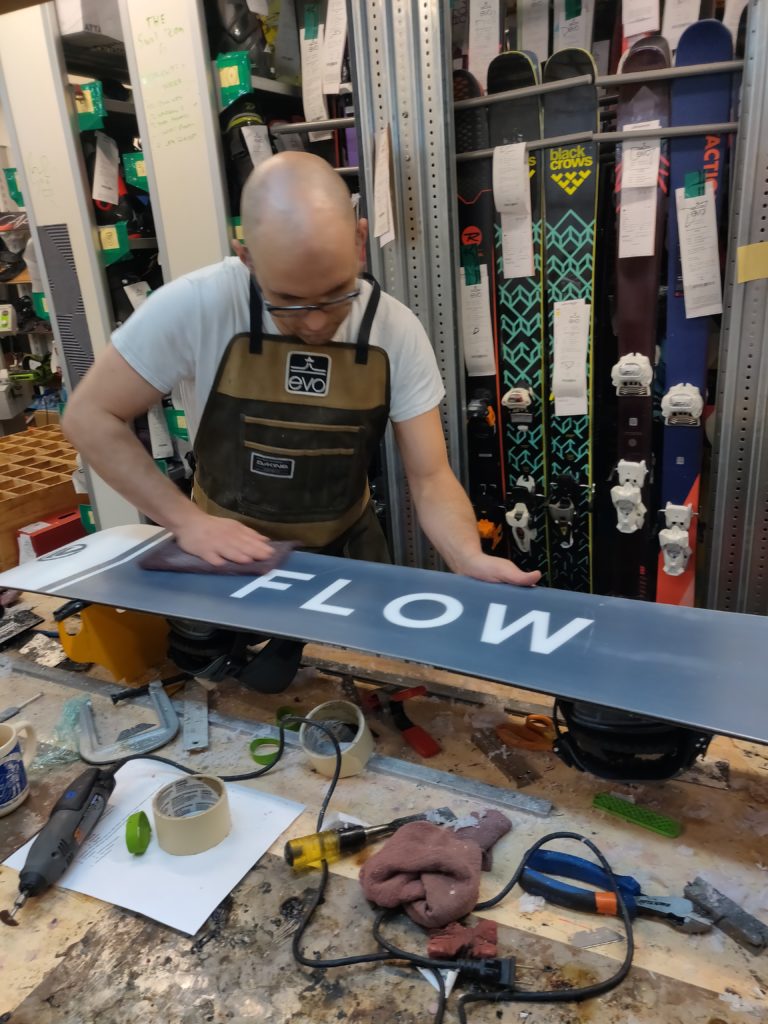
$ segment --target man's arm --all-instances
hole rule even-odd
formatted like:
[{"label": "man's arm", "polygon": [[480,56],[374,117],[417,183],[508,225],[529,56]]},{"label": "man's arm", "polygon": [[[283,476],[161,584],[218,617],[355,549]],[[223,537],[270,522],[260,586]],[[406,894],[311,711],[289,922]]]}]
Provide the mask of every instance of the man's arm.
[{"label": "man's arm", "polygon": [[451,469],[448,460],[439,412],[437,408],[426,413],[392,424],[422,528],[453,572],[487,581],[503,582],[524,586],[534,586],[542,576],[540,572],[522,572],[512,561],[485,554],[482,550],[475,517],[469,499]]},{"label": "man's arm", "polygon": [[116,349],[110,346],[105,350],[70,397],[62,422],[62,429],[88,463],[104,480],[153,521],[172,531],[181,547],[215,565],[220,564],[226,559],[240,562],[267,557],[270,551],[269,543],[254,531],[234,520],[214,518],[201,511],[159,470],[131,428],[131,421],[161,401],[163,395],[132,368]]}]

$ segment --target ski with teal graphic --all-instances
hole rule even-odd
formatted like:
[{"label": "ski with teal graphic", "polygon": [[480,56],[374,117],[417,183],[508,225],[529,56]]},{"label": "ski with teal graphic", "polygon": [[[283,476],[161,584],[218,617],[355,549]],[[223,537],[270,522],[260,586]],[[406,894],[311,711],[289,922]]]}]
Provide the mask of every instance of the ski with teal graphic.
[{"label": "ski with teal graphic", "polygon": [[[594,279],[598,172],[596,143],[587,141],[552,146],[543,151],[545,224],[544,230],[547,355],[552,387],[548,433],[549,452],[547,494],[552,586],[588,592],[592,590],[592,477],[593,443],[592,375]],[[543,95],[543,136],[549,138],[595,132],[598,127],[597,88],[589,82]],[[560,50],[549,59],[544,69],[544,83],[552,83],[583,76],[596,77],[595,64],[590,53],[576,48]]]},{"label": "ski with teal graphic", "polygon": [[[501,218],[496,216],[495,232],[498,365],[500,384],[500,424],[507,521],[512,558],[523,570],[541,569],[544,583],[548,582],[548,522],[543,500],[546,487],[546,376],[543,322],[542,240],[540,152],[534,150],[527,155],[530,178],[534,273],[530,276],[505,279]],[[528,96],[495,103],[488,108],[491,147],[541,139],[540,97]],[[491,62],[488,72],[488,95],[534,86],[539,80],[537,64],[527,52],[513,51],[502,53]]]}]

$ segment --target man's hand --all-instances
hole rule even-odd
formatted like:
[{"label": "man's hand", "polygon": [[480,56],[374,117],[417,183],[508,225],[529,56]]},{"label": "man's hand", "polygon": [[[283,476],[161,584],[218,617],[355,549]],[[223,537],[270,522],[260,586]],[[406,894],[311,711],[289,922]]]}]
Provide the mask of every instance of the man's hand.
[{"label": "man's hand", "polygon": [[197,556],[214,566],[221,566],[226,561],[245,563],[252,560],[261,560],[267,558],[273,550],[268,539],[236,520],[211,516],[198,510],[183,525],[173,530],[177,542],[184,551]]},{"label": "man's hand", "polygon": [[500,582],[525,587],[533,587],[538,583],[542,575],[540,571],[524,572],[509,560],[480,552],[469,556],[457,566],[456,571],[463,575],[489,582]]}]

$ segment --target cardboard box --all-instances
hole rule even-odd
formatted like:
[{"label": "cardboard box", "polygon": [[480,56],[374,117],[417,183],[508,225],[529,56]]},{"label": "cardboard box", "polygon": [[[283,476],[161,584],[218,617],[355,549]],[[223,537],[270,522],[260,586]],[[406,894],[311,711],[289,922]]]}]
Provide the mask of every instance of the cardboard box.
[{"label": "cardboard box", "polygon": [[19,554],[19,565],[86,536],[78,509],[49,517],[23,527],[17,531]]},{"label": "cardboard box", "polygon": [[61,35],[73,37],[72,41],[81,46],[100,46],[123,40],[121,24],[116,0],[56,0],[56,8]]}]

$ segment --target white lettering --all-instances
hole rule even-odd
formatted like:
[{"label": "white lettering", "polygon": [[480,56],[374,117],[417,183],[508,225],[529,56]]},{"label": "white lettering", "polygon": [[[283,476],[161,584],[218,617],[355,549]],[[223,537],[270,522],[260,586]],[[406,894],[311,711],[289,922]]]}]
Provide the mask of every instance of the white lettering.
[{"label": "white lettering", "polygon": [[504,618],[508,607],[502,604],[490,603],[480,642],[492,644],[499,644],[530,626],[532,627],[530,649],[533,653],[550,654],[592,624],[594,620],[583,618],[575,618],[551,635],[549,634],[550,622],[550,613],[542,611],[531,611],[504,627]]},{"label": "white lettering", "polygon": [[[418,593],[404,596],[390,601],[382,611],[385,619],[395,625],[419,629],[439,627],[453,622],[463,614],[464,609],[462,604],[457,599],[444,595],[432,593]],[[431,619],[414,619],[406,618],[401,612],[406,605],[420,601],[429,601],[444,605],[443,613]]]},{"label": "white lettering", "polygon": [[274,569],[247,584],[229,596],[236,598],[243,598],[258,588],[281,590],[287,590],[292,584],[284,582],[275,582],[276,577],[282,577],[294,580],[312,580],[316,575],[286,570]]},{"label": "white lettering", "polygon": [[288,378],[288,390],[294,392],[312,392],[321,395],[325,393],[327,387],[327,383],[324,379],[320,379],[316,377],[308,379],[294,375]]},{"label": "white lettering", "polygon": [[339,579],[309,600],[300,607],[309,610],[344,616],[351,615],[355,609],[338,606],[329,605],[325,603],[326,599],[334,595],[352,582],[347,579]]}]

